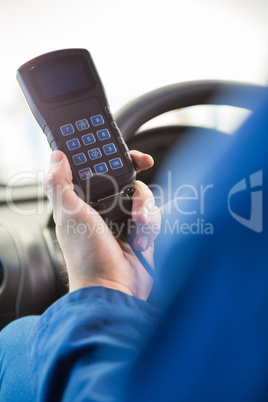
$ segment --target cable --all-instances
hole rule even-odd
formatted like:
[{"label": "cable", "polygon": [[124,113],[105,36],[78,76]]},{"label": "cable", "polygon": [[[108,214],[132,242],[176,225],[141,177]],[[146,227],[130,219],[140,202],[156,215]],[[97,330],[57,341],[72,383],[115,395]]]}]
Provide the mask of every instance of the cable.
[{"label": "cable", "polygon": [[147,272],[154,280],[157,279],[157,274],[150,264],[148,262],[142,253],[136,250],[133,244],[133,240],[131,237],[127,237],[127,242],[130,246],[133,252],[138,259],[139,261]]}]

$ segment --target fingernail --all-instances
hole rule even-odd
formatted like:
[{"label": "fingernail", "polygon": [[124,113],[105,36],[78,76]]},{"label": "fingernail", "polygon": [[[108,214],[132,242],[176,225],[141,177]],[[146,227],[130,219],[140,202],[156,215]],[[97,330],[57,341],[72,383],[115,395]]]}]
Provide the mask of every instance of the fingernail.
[{"label": "fingernail", "polygon": [[136,242],[136,244],[141,251],[146,251],[148,247],[148,241],[149,241],[147,237],[143,236],[142,236],[138,237],[138,238]]},{"label": "fingernail", "polygon": [[54,165],[59,163],[62,159],[62,155],[61,153],[57,151],[53,151],[50,156],[50,165]]}]

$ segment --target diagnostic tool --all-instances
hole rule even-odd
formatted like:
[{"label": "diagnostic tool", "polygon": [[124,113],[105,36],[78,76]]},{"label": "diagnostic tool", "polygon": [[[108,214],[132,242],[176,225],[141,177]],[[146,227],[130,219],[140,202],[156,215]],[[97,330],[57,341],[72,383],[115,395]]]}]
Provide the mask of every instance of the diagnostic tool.
[{"label": "diagnostic tool", "polygon": [[74,187],[78,195],[111,221],[120,221],[124,219],[124,214],[131,209],[130,203],[132,192],[131,184],[134,180],[136,173],[128,149],[112,115],[102,83],[90,53],[85,49],[64,49],[45,54],[30,60],[19,68],[17,72],[17,78],[23,93],[32,112],[46,136],[52,150],[58,149],[64,152],[68,159],[72,170]]},{"label": "diagnostic tool", "polygon": [[112,115],[103,86],[91,56],[86,49],[64,49],[44,54],[29,61],[20,67],[17,72],[17,78],[23,93],[32,112],[46,136],[52,150],[61,150],[67,155],[72,171],[74,188],[78,195],[99,212],[109,225],[114,235],[124,234],[137,257],[151,276],[155,278],[155,272],[141,253],[134,249],[126,224],[131,217],[132,199],[133,190],[131,186],[137,175],[128,149]]}]

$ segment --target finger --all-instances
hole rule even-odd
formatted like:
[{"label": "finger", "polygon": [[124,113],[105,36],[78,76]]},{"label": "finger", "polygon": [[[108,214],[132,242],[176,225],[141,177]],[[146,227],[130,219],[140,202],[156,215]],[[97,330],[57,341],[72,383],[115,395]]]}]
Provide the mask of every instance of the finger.
[{"label": "finger", "polygon": [[60,200],[56,200],[55,196],[58,191],[69,191],[73,192],[72,174],[69,163],[66,156],[63,152],[57,150],[52,152],[50,158],[50,164],[48,172],[44,180],[43,185],[45,191],[53,207],[56,207],[55,203]]},{"label": "finger", "polygon": [[129,152],[131,156],[137,172],[138,173],[141,171],[146,170],[152,167],[154,163],[154,161],[152,157],[148,154],[145,154],[139,151],[133,150]]},{"label": "finger", "polygon": [[132,199],[133,203],[132,206],[132,215],[136,222],[144,224],[149,223],[149,213],[154,209],[155,203],[153,194],[147,185],[137,179],[134,183],[134,193]]},{"label": "finger", "polygon": [[67,158],[63,152],[58,150],[52,152],[50,160],[50,167],[43,183],[45,191],[53,207],[54,219],[57,225],[62,226],[68,217],[77,215],[85,208],[85,204],[77,195],[74,191],[74,187],[72,181],[72,172]]},{"label": "finger", "polygon": [[132,214],[134,219],[136,223],[136,231],[134,237],[133,244],[135,248],[139,251],[143,251],[147,250],[151,246],[155,239],[158,235],[160,231],[161,217],[159,208],[155,206],[155,202],[154,197],[151,191],[145,184],[140,181],[135,181],[135,190],[133,196],[133,203]]}]

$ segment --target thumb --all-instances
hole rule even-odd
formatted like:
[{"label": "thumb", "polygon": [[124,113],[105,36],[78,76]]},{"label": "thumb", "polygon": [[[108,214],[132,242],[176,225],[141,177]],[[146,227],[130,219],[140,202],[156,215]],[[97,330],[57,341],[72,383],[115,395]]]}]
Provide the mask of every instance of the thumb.
[{"label": "thumb", "polygon": [[44,190],[48,197],[52,205],[54,214],[53,214],[55,222],[58,226],[62,225],[68,216],[73,216],[84,208],[84,202],[76,195],[72,181],[72,172],[66,155],[58,150],[52,152],[50,159],[50,166],[43,184]]}]

